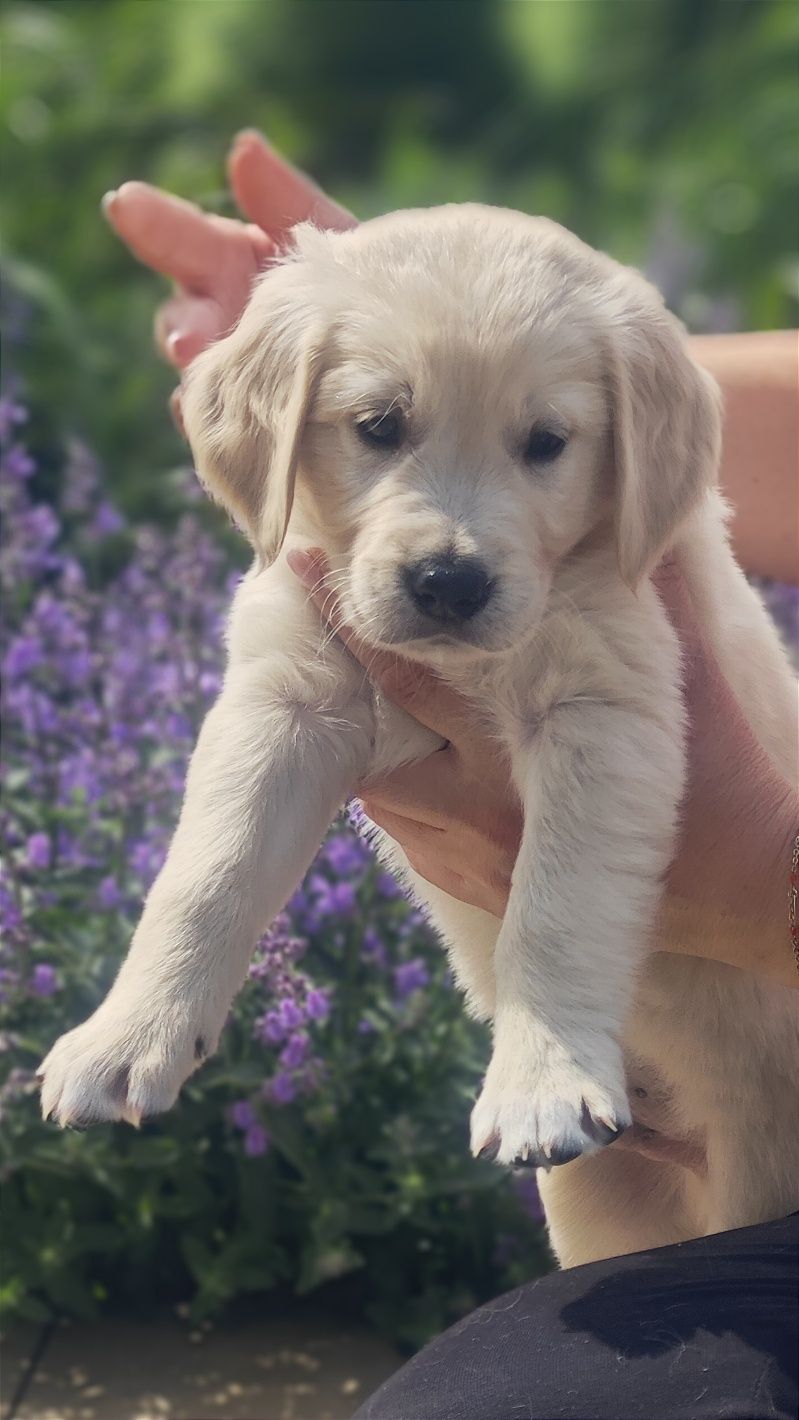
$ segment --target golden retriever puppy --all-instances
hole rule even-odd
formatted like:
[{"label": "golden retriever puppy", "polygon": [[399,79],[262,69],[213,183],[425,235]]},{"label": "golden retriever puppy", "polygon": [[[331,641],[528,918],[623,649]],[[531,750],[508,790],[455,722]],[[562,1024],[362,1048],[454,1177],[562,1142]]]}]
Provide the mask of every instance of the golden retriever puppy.
[{"label": "golden retriever puppy", "polygon": [[[742,971],[652,952],[652,931],[664,875],[673,855],[685,760],[678,642],[649,577],[664,552],[677,548],[703,625],[761,743],[786,776],[794,772],[795,683],[764,610],[732,559],[715,484],[721,432],[717,388],[688,356],[681,328],[646,281],[547,220],[468,204],[392,215],[339,234],[298,227],[293,252],[260,279],[238,327],[193,365],[184,400],[185,423],[203,482],[248,533],[256,559],[233,601],[225,685],[198,738],[177,832],[115,985],[90,1020],[58,1041],[43,1065],[42,1110],[63,1124],[142,1117],[171,1107],[184,1081],[214,1049],[257,938],[296,888],[335,812],[359,781],[429,754],[436,738],[378,696],[348,652],[331,637],[285,560],[290,547],[322,546],[346,618],[367,640],[432,668],[470,698],[505,747],[525,813],[524,836],[503,921],[448,897],[411,871],[398,845],[381,835],[386,859],[430,906],[471,1012],[493,1022],[493,1053],[472,1117],[472,1148],[505,1164],[543,1165],[542,1189],[555,1248],[566,1265],[758,1221],[799,1207],[799,1001]],[[658,1162],[610,1143],[631,1124],[630,1093],[644,1122],[672,1138],[674,1159]]]}]

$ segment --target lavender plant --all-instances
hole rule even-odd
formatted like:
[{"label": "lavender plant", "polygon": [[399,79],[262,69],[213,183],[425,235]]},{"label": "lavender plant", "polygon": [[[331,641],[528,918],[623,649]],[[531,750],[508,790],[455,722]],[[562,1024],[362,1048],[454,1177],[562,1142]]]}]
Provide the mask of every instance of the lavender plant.
[{"label": "lavender plant", "polygon": [[[188,1301],[193,1317],[212,1316],[240,1295],[289,1284],[300,1292],[347,1275],[360,1305],[391,1335],[413,1346],[482,1299],[545,1269],[547,1261],[534,1178],[514,1179],[469,1158],[465,1123],[488,1049],[482,1029],[467,1021],[426,923],[346,819],[335,825],[300,889],[261,941],[216,1058],[191,1080],[173,1112],[135,1132],[123,1125],[61,1135],[40,1122],[33,1070],[56,1036],[89,1014],[109,986],[175,823],[187,759],[203,714],[219,686],[223,618],[234,580],[228,557],[198,517],[196,484],[186,479],[184,516],[170,529],[130,525],[106,495],[91,451],[76,440],[32,452],[25,434],[38,425],[13,389],[0,400],[0,472],[3,720],[0,1002],[0,1154],[5,1230],[0,1311],[37,1320],[58,1312],[85,1316],[111,1305]],[[761,588],[789,643],[799,648],[799,593],[772,585]]]},{"label": "lavender plant", "polygon": [[89,1014],[109,986],[175,823],[188,756],[203,715],[219,685],[223,619],[235,575],[218,541],[203,528],[187,482],[185,513],[172,529],[131,526],[106,494],[91,451],[77,441],[32,452],[26,433],[38,425],[12,389],[0,401],[2,660],[4,739],[0,913],[2,920],[2,1154],[6,1247],[0,1303],[5,1313],[38,1320],[56,1311],[87,1316],[102,1306],[189,1300],[193,1316],[211,1316],[241,1294],[288,1283],[301,1291],[350,1273],[358,1300],[392,1335],[415,1344],[482,1298],[541,1270],[547,1264],[535,1194],[467,1155],[466,1120],[487,1050],[482,1030],[467,1021],[427,926],[346,819],[335,825],[302,886],[260,943],[217,1057],[191,1081],[174,1111],[136,1133],[123,1125],[61,1135],[40,1121],[33,1071],[53,1039]]}]

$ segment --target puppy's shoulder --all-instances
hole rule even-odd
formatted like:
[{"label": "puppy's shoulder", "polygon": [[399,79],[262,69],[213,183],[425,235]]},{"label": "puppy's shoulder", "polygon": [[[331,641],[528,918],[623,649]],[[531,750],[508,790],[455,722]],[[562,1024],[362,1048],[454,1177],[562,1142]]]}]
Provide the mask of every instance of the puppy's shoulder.
[{"label": "puppy's shoulder", "polygon": [[[568,627],[577,642],[582,638],[596,647],[600,646],[609,658],[618,658],[623,664],[646,665],[671,663],[677,648],[676,636],[651,578],[645,578],[633,589],[621,578],[614,550],[605,548],[568,558],[555,575],[549,605],[551,618]],[[643,649],[649,650],[641,663]]]},{"label": "puppy's shoulder", "polygon": [[244,575],[235,591],[227,625],[228,660],[231,667],[250,661],[261,661],[273,667],[276,677],[292,671],[292,680],[298,675],[321,691],[328,681],[331,688],[356,682],[356,664],[340,642],[332,636],[307,591],[291,571],[283,554],[267,569],[256,561]]},{"label": "puppy's shoulder", "polygon": [[571,560],[556,572],[543,622],[523,654],[515,655],[511,672],[516,706],[528,706],[528,713],[540,716],[559,704],[583,701],[642,708],[666,698],[670,705],[679,692],[679,651],[677,639],[653,585],[647,581],[634,591],[623,582],[611,552],[601,551]]}]

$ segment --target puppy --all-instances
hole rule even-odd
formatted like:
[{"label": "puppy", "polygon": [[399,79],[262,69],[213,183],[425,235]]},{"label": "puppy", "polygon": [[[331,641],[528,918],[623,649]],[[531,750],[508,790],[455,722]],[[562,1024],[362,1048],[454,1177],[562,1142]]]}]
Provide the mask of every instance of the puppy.
[{"label": "puppy", "polygon": [[[504,746],[524,809],[524,836],[502,922],[428,885],[384,833],[384,857],[430,906],[472,1014],[493,1021],[493,1053],[471,1120],[472,1149],[506,1164],[543,1165],[542,1190],[555,1249],[566,1265],[779,1216],[799,1205],[798,1002],[747,972],[652,951],[652,928],[674,844],[686,762],[678,644],[649,576],[666,551],[677,551],[702,623],[761,743],[785,776],[794,775],[795,683],[767,616],[730,555],[716,483],[720,440],[719,393],[688,355],[681,328],[643,279],[547,220],[469,205],[395,214],[336,235],[299,226],[291,254],[261,278],[237,328],[191,367],[183,417],[204,484],[245,529],[256,556],[231,609],[227,676],[193,753],[179,826],[118,978],[92,1019],[59,1040],[43,1064],[42,1111],[62,1124],[144,1117],[171,1107],[183,1082],[214,1049],[258,936],[294,891],[336,811],[358,782],[428,755],[439,741],[377,695],[362,670],[329,632],[285,561],[290,547],[323,546],[345,617],[367,641],[431,668],[466,695]],[[673,1144],[666,1159],[610,1144],[631,1125],[631,1095],[640,1121]]]}]

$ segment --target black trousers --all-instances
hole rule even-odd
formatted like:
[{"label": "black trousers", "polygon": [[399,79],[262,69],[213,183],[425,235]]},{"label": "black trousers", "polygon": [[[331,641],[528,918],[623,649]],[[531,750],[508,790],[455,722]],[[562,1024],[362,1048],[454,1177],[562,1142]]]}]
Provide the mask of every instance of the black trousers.
[{"label": "black trousers", "polygon": [[797,1360],[799,1356],[799,1213],[789,1218],[556,1273],[523,1286],[478,1309],[423,1349],[364,1403],[353,1420],[776,1420],[797,1420]]}]

